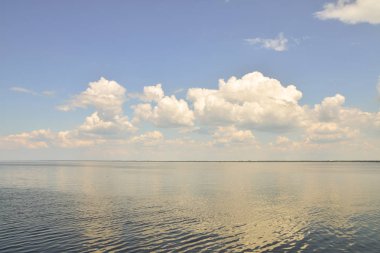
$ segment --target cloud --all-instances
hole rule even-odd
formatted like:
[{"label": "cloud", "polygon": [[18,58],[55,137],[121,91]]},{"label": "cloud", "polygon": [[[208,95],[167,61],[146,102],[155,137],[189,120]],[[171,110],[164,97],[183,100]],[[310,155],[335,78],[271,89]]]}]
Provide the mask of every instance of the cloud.
[{"label": "cloud", "polygon": [[244,75],[241,79],[232,76],[227,82],[220,80],[218,89],[191,88],[188,91],[187,97],[193,104],[196,117],[204,124],[221,124],[225,123],[249,127],[262,130],[287,129],[299,126],[303,124],[304,110],[298,103],[302,97],[302,93],[293,85],[283,86],[278,80],[266,77],[260,72],[255,72]]},{"label": "cloud", "polygon": [[142,120],[152,122],[154,125],[162,127],[186,127],[194,125],[194,113],[189,107],[186,101],[182,99],[177,99],[174,95],[170,96],[165,96],[160,84],[154,86],[150,86],[144,87],[144,93],[140,96],[143,101],[148,101],[152,103],[136,104],[138,105],[133,106],[134,110],[134,122],[138,122]]},{"label": "cloud", "polygon": [[335,3],[329,3],[325,5],[323,10],[315,13],[316,17],[322,20],[332,19],[336,19],[344,23],[351,24],[363,23],[376,24],[380,24],[380,1],[376,0],[357,0],[353,1],[347,0],[339,0]]},{"label": "cloud", "polygon": [[151,131],[140,135],[131,137],[130,141],[131,143],[146,146],[154,146],[164,140],[164,137],[162,133],[158,131]]},{"label": "cloud", "polygon": [[86,133],[101,134],[106,134],[110,135],[120,133],[127,131],[134,131],[137,129],[129,122],[127,117],[125,117],[117,115],[110,119],[111,120],[106,120],[99,117],[99,113],[98,112],[94,112],[93,114],[87,117],[86,117],[85,121],[79,128],[79,130]]},{"label": "cloud", "polygon": [[[114,81],[110,81],[103,78],[90,84],[84,91],[74,96],[59,109],[68,110],[87,107],[94,109],[76,128],[52,131],[47,129],[18,133],[0,137],[0,150],[8,150],[25,148],[44,151],[48,148],[77,149],[81,151],[96,150],[101,157],[111,156],[118,159],[117,154],[123,154],[123,159],[133,159],[137,157],[143,159],[177,159],[181,157],[185,159],[245,159],[254,159],[257,152],[262,155],[257,158],[276,159],[271,156],[279,154],[284,158],[292,157],[300,159],[308,153],[313,158],[316,151],[328,157],[337,153],[342,145],[356,157],[369,157],[367,153],[375,154],[378,149],[380,122],[380,112],[367,112],[354,107],[345,106],[346,98],[341,94],[325,97],[320,103],[313,105],[301,105],[302,93],[295,85],[284,85],[278,80],[265,76],[259,72],[251,72],[239,78],[233,76],[226,81],[221,79],[217,88],[189,88],[185,99],[165,95],[161,84],[144,87],[143,93],[134,95],[141,101],[132,100],[133,120],[129,121],[122,109],[126,100],[126,88]],[[134,125],[144,121],[152,123],[153,127],[143,125],[140,130]],[[165,137],[159,128],[164,128]],[[175,131],[167,128],[177,128]]]},{"label": "cloud", "polygon": [[185,91],[185,89],[181,88],[175,90],[174,89],[173,94],[176,94],[181,93]]},{"label": "cloud", "polygon": [[162,89],[162,88],[161,84],[158,84],[154,86],[145,86],[144,89],[143,95],[140,96],[140,99],[147,102],[151,102],[153,101],[157,102],[161,100],[164,96],[164,92]]},{"label": "cloud", "polygon": [[106,142],[106,139],[101,137],[102,136],[87,136],[82,134],[80,130],[74,129],[76,130],[60,131],[56,134],[54,138],[54,142],[49,145],[51,145],[60,147],[65,148],[77,148],[90,147],[102,144]]},{"label": "cloud", "polygon": [[14,86],[9,89],[14,92],[30,94],[36,96],[45,96],[49,97],[54,96],[55,92],[53,91],[44,91],[40,93],[37,92],[26,88],[15,86]]},{"label": "cloud", "polygon": [[66,111],[74,110],[76,108],[85,108],[91,106],[95,108],[102,116],[107,117],[112,117],[116,115],[121,115],[123,111],[122,105],[125,101],[125,97],[126,89],[115,81],[110,81],[102,77],[98,81],[89,83],[88,88],[83,92],[75,96],[67,103],[58,107],[59,110]]},{"label": "cloud", "polygon": [[262,38],[259,37],[255,38],[251,38],[245,39],[246,42],[251,45],[259,45],[264,48],[269,49],[280,52],[285,51],[288,49],[287,43],[288,45],[288,39],[286,38],[285,37],[283,33],[279,33],[277,37],[272,39]]},{"label": "cloud", "polygon": [[48,97],[51,97],[55,95],[55,92],[53,91],[43,91],[41,94]]},{"label": "cloud", "polygon": [[226,144],[241,143],[251,143],[254,141],[254,137],[253,133],[249,130],[239,130],[234,126],[224,126],[226,127],[219,126],[216,130],[212,135],[216,143]]},{"label": "cloud", "polygon": [[22,87],[18,87],[14,86],[15,87],[11,87],[10,90],[15,92],[24,93],[35,95],[39,94],[38,93],[28,89]]},{"label": "cloud", "polygon": [[48,129],[40,129],[27,132],[0,137],[0,149],[15,149],[19,148],[38,149],[45,149],[51,147],[73,148],[84,147],[88,147],[100,144],[105,142],[105,139],[99,136],[87,136],[77,129],[64,131],[54,132]]},{"label": "cloud", "polygon": [[287,152],[297,150],[299,150],[306,147],[305,143],[302,141],[295,141],[290,139],[286,136],[279,135],[281,136],[277,136],[274,142],[270,142],[269,144],[269,148],[276,150],[282,151],[283,152]]},{"label": "cloud", "polygon": [[66,104],[57,108],[61,110],[68,111],[80,107],[84,108],[89,106],[93,107],[97,110],[86,118],[83,124],[78,127],[76,135],[96,135],[119,136],[127,132],[132,132],[137,130],[128,119],[128,117],[123,115],[123,105],[126,99],[125,97],[126,89],[115,81],[110,81],[102,77],[99,81],[89,83],[88,88],[80,94],[75,96]]},{"label": "cloud", "polygon": [[54,135],[50,130],[40,129],[41,130],[36,130],[29,132],[25,132],[17,134],[14,134],[3,137],[0,138],[0,147],[7,148],[13,148],[24,147],[32,149],[42,148],[46,148],[49,146],[49,142],[53,139],[54,139]]},{"label": "cloud", "polygon": [[353,138],[359,135],[359,130],[352,129],[348,127],[341,127],[336,123],[319,122],[311,125],[307,130],[307,135],[306,142],[320,143],[335,142],[345,141]]},{"label": "cloud", "polygon": [[367,130],[375,130],[379,127],[376,124],[378,117],[378,113],[365,112],[357,108],[344,107],[345,97],[337,93],[334,97],[327,97],[319,104],[315,105],[312,111],[309,111],[311,123],[322,122],[334,122],[342,126],[347,126],[353,128]]},{"label": "cloud", "polygon": [[324,121],[338,120],[341,115],[341,113],[342,107],[345,101],[345,97],[339,94],[337,94],[333,97],[325,97],[321,103],[315,106],[315,110],[318,115],[319,120]]},{"label": "cloud", "polygon": [[[34,148],[61,147],[68,148],[87,147],[106,143],[107,141],[124,138],[137,130],[123,113],[123,104],[125,100],[126,89],[114,81],[109,81],[104,78],[95,82],[91,82],[86,90],[75,96],[65,104],[57,108],[64,111],[69,111],[78,108],[93,107],[96,111],[86,117],[83,123],[76,128],[68,130],[54,132],[49,130],[39,130],[12,135],[10,135],[0,138],[0,146],[13,147],[21,146],[29,148]],[[19,87],[13,87],[13,91],[28,93],[35,95],[39,95],[38,93]],[[44,94],[50,97],[53,93],[45,90]]]}]

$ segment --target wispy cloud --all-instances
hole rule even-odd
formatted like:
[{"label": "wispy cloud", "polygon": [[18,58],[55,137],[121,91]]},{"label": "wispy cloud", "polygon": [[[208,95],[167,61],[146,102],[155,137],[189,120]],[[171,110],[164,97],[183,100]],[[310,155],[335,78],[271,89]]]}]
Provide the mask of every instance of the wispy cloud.
[{"label": "wispy cloud", "polygon": [[335,3],[329,3],[325,5],[323,10],[315,13],[316,17],[322,20],[332,19],[336,19],[344,23],[350,24],[365,23],[376,24],[380,24],[380,0],[357,0],[353,1],[349,0],[339,0]]},{"label": "wispy cloud", "polygon": [[285,51],[288,49],[288,40],[284,35],[283,33],[279,33],[277,37],[275,38],[259,38],[261,37],[251,38],[245,39],[246,42],[251,45],[258,45],[264,48],[280,52]]},{"label": "wispy cloud", "polygon": [[15,92],[24,93],[35,95],[38,95],[38,93],[28,89],[21,87],[13,86],[15,87],[11,87],[10,90]]},{"label": "wispy cloud", "polygon": [[22,87],[14,86],[9,89],[14,92],[30,94],[34,96],[45,96],[50,97],[55,95],[55,92],[53,91],[45,91],[39,92],[41,93]]},{"label": "wispy cloud", "polygon": [[41,94],[45,96],[46,96],[50,97],[55,95],[55,92],[53,91],[43,91]]},{"label": "wispy cloud", "polygon": [[181,93],[185,91],[185,89],[181,88],[175,90],[174,89],[173,94],[176,94]]}]

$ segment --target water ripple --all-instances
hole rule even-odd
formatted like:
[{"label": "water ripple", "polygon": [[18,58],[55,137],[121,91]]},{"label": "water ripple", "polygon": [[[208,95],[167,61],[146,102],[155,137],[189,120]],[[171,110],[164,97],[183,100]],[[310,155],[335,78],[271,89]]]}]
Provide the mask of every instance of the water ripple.
[{"label": "water ripple", "polygon": [[[147,164],[103,163],[54,163],[43,162],[34,164],[22,163],[0,163],[0,248],[1,252],[213,252],[378,252],[380,248],[380,170],[379,165],[371,164],[357,171],[352,167],[358,164],[345,164],[344,168],[335,164],[312,165],[302,164],[284,165],[278,169],[272,164],[265,165],[209,163],[205,164]],[[326,166],[333,166],[329,172]]]}]

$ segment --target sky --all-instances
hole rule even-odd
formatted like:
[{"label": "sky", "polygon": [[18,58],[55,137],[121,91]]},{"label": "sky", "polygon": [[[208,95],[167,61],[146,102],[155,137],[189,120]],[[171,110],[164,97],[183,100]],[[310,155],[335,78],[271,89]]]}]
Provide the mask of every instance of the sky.
[{"label": "sky", "polygon": [[45,1],[41,0],[23,1],[2,0],[0,7],[0,160],[78,159],[139,160],[379,160],[380,154],[380,0],[274,0],[124,1]]}]

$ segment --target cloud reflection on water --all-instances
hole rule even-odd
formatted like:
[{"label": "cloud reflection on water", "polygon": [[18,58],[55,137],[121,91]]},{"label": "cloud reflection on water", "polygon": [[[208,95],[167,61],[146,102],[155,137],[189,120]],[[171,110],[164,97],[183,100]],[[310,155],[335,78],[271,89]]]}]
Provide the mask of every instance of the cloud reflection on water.
[{"label": "cloud reflection on water", "polygon": [[[55,194],[54,206],[45,201],[50,213],[65,221],[58,224],[64,228],[72,228],[80,234],[77,239],[86,250],[145,250],[152,251],[169,250],[180,251],[208,249],[212,251],[219,250],[233,251],[254,250],[258,251],[291,250],[370,250],[378,247],[380,218],[378,214],[380,209],[379,164],[371,163],[134,163],[112,162],[62,162],[58,163],[48,162],[44,164],[29,164],[9,165],[1,164],[0,192],[4,198],[8,195],[3,189],[28,190],[29,194],[23,193],[21,198],[38,191],[42,200],[48,194]],[[32,211],[47,212],[36,207]],[[3,207],[3,214],[10,211]],[[10,200],[10,206],[17,204]],[[28,226],[26,218],[24,226]],[[20,208],[24,202],[19,202]],[[68,220],[65,216],[73,218]]]}]

